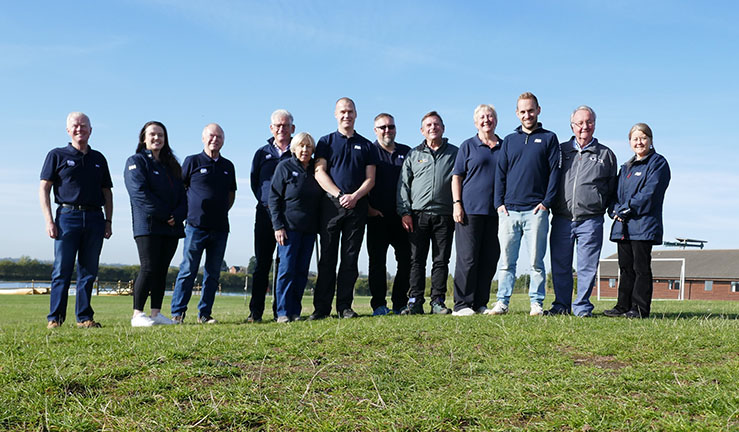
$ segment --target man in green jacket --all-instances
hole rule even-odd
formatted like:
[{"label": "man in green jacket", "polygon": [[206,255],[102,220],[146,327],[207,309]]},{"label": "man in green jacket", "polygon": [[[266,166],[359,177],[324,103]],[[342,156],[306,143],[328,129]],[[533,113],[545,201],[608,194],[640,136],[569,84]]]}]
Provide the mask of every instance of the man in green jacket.
[{"label": "man in green jacket", "polygon": [[436,111],[431,111],[422,118],[421,132],[426,139],[408,154],[402,168],[398,186],[397,212],[401,216],[403,226],[408,232],[411,245],[411,265],[409,299],[408,307],[403,314],[423,314],[426,263],[430,242],[432,249],[431,291],[431,314],[450,314],[451,310],[444,305],[449,262],[454,232],[453,209],[451,186],[452,172],[458,149],[443,138],[444,126],[441,116]]}]

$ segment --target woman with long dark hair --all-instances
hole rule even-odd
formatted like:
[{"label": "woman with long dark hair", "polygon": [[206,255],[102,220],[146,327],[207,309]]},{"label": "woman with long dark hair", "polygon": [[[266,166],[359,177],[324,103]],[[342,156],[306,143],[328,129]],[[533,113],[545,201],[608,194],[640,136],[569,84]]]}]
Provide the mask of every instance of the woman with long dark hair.
[{"label": "woman with long dark hair", "polygon": [[[134,309],[131,323],[132,327],[145,327],[161,324],[173,324],[169,318],[160,313],[165,287],[168,268],[176,250],[179,239],[184,237],[183,221],[186,217],[187,207],[185,190],[183,186],[181,168],[169,145],[166,127],[159,121],[150,121],[143,126],[140,132],[136,154],[128,158],[124,171],[124,177],[131,204],[134,236],[140,260],[140,270],[134,285]],[[144,308],[146,300],[151,295],[151,316],[145,315]]]}]

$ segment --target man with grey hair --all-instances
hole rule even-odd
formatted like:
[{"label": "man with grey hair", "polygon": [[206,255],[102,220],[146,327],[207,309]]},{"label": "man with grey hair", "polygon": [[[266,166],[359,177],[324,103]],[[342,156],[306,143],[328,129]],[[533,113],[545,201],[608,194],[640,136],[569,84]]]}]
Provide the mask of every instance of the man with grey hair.
[{"label": "man with grey hair", "polygon": [[268,204],[272,177],[279,162],[290,157],[289,147],[295,128],[292,114],[284,109],[278,109],[271,114],[269,126],[272,136],[267,140],[267,144],[258,149],[255,154],[252,163],[250,181],[252,191],[257,201],[254,231],[254,249],[256,265],[254,271],[252,281],[252,294],[249,305],[250,312],[246,322],[261,322],[265,304],[265,297],[269,282],[269,272],[272,265],[274,252],[276,245]]},{"label": "man with grey hair", "polygon": [[[546,311],[544,315],[573,314],[582,317],[591,317],[594,306],[589,300],[595,280],[603,239],[604,213],[615,196],[617,184],[617,161],[613,152],[594,138],[596,115],[592,108],[582,104],[572,112],[570,125],[574,135],[569,141],[560,144],[562,155],[561,180],[552,207],[553,217],[551,223],[550,241],[552,278],[554,287],[555,299],[550,310]],[[573,286],[572,264],[575,245],[577,253],[577,296],[572,302]]]},{"label": "man with grey hair", "polygon": [[[100,254],[104,240],[112,236],[112,183],[106,159],[101,153],[89,147],[88,142],[92,129],[88,116],[80,112],[72,112],[67,116],[66,129],[72,141],[66,146],[53,149],[48,153],[41,172],[39,194],[42,211],[46,224],[46,232],[54,241],[54,260],[51,284],[50,311],[47,317],[47,328],[55,328],[61,326],[66,316],[68,293],[75,262],[77,256],[76,310],[77,326],[83,328],[98,328],[102,326],[93,319],[94,312],[90,304],[93,284],[97,277]],[[52,189],[57,206],[56,217],[52,216],[50,196]]]}]

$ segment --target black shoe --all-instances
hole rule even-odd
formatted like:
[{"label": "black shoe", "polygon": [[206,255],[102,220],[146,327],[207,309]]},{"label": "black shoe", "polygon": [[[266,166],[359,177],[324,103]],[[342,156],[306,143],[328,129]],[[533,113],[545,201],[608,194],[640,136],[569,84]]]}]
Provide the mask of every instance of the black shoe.
[{"label": "black shoe", "polygon": [[260,317],[255,317],[253,314],[249,314],[245,321],[247,323],[260,323],[262,322],[262,318]]},{"label": "black shoe", "polygon": [[329,317],[328,315],[317,313],[319,312],[314,312],[306,319],[309,321],[313,321],[322,320]]},{"label": "black shoe", "polygon": [[631,310],[627,312],[623,315],[627,318],[638,318],[636,319],[644,318],[648,318],[648,314],[646,315],[642,314],[640,311],[636,310]]},{"label": "black shoe", "polygon": [[451,309],[447,308],[444,303],[443,301],[437,301],[432,301],[431,304],[432,314],[439,314],[444,315],[451,314]]},{"label": "black shoe", "polygon": [[422,303],[414,302],[413,303],[409,303],[407,307],[401,310],[401,315],[420,315],[424,314]]},{"label": "black shoe", "polygon": [[339,315],[340,318],[358,318],[359,316],[357,313],[350,308],[347,308],[340,312]]},{"label": "black shoe", "polygon": [[604,310],[602,314],[608,317],[623,317],[626,315],[626,311],[617,308],[613,308],[613,309]]},{"label": "black shoe", "polygon": [[569,312],[563,309],[559,309],[551,308],[553,309],[543,311],[543,315],[546,316],[565,315],[569,315]]}]

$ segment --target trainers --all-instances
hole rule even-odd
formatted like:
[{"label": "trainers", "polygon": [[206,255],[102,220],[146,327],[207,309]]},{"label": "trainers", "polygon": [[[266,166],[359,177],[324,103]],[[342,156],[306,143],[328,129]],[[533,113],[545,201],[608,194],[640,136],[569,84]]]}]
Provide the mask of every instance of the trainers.
[{"label": "trainers", "polygon": [[489,312],[487,311],[491,310],[486,307],[488,306],[481,306],[475,310],[475,313],[480,314],[489,314]]},{"label": "trainers", "polygon": [[497,301],[493,308],[488,310],[485,314],[492,315],[502,315],[507,313],[508,311],[508,306],[501,301]]},{"label": "trainers", "polygon": [[350,308],[349,308],[342,310],[338,317],[342,318],[357,318],[359,315],[354,311]]},{"label": "trainers", "polygon": [[252,315],[251,312],[247,318],[246,318],[245,322],[248,323],[260,323],[262,322],[262,318],[260,317],[255,317],[253,313]]},{"label": "trainers", "polygon": [[623,315],[627,318],[649,318],[648,314],[643,314],[638,310],[632,309]]},{"label": "trainers", "polygon": [[422,303],[414,301],[413,302],[409,302],[407,306],[404,310],[401,310],[401,315],[409,315],[424,314]]},{"label": "trainers", "polygon": [[543,315],[543,311],[542,307],[539,303],[535,302],[532,302],[530,308],[530,316],[541,316]]},{"label": "trainers", "polygon": [[614,307],[613,309],[604,310],[603,315],[607,316],[608,317],[623,317],[626,315],[626,311],[624,311],[620,309]]},{"label": "trainers", "polygon": [[433,301],[432,303],[431,301],[432,314],[440,314],[444,315],[452,313],[450,309],[446,307],[443,301]]},{"label": "trainers", "polygon": [[466,307],[457,311],[453,311],[451,315],[454,316],[472,316],[476,313],[475,312],[472,308]]},{"label": "trainers", "polygon": [[329,317],[329,315],[323,314],[317,313],[319,312],[314,312],[306,319],[309,321],[314,321],[321,320],[325,319]]},{"label": "trainers", "polygon": [[565,310],[561,309],[559,309],[551,308],[551,309],[543,311],[543,314],[546,316],[565,315],[569,315],[569,312]]},{"label": "trainers", "polygon": [[93,320],[85,320],[87,321],[79,322],[77,323],[77,327],[80,328],[101,328],[102,326],[101,324]]},{"label": "trainers", "polygon": [[290,318],[287,316],[279,316],[276,320],[277,323],[286,323],[290,322]]},{"label": "trainers", "polygon": [[289,318],[291,322],[299,321],[301,320],[301,316],[299,315],[290,315]]},{"label": "trainers", "polygon": [[176,315],[172,317],[173,324],[177,325],[182,324],[184,323],[185,315],[184,311],[181,315]]},{"label": "trainers", "polygon": [[407,314],[404,312],[408,310],[408,306],[407,305],[400,308],[394,309],[392,310],[393,314],[398,315],[402,315]]},{"label": "trainers", "polygon": [[209,315],[202,315],[204,316],[199,316],[198,321],[199,323],[204,324],[213,324],[217,323],[217,320],[211,316]]},{"label": "trainers", "polygon": [[387,315],[391,313],[391,310],[386,306],[379,306],[378,308],[374,309],[372,316],[382,316]]},{"label": "trainers", "polygon": [[150,317],[142,313],[135,316],[131,318],[131,327],[150,327],[154,325],[155,321]]},{"label": "trainers", "polygon": [[47,329],[52,329],[57,328],[61,326],[61,322],[57,320],[49,320],[47,324]]},{"label": "trainers", "polygon": [[174,321],[164,315],[160,313],[155,316],[153,316],[149,317],[153,320],[155,326],[156,325],[170,325],[174,324]]}]

